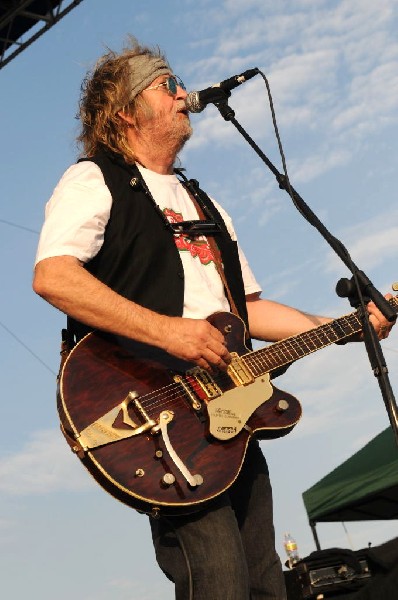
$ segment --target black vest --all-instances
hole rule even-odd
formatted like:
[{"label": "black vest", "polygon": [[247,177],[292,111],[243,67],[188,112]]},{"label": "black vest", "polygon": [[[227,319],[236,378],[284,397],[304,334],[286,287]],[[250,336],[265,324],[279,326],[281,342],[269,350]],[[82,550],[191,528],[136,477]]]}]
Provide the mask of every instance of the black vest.
[{"label": "black vest", "polygon": [[[85,265],[86,269],[97,278],[119,294],[153,311],[170,316],[181,316],[183,312],[184,292],[184,275],[183,266],[175,242],[173,233],[165,217],[152,197],[136,166],[127,164],[119,155],[102,152],[89,159],[100,167],[113,200],[109,219],[105,231],[103,244],[97,255]],[[231,238],[220,215],[209,198],[205,195],[207,212],[220,224],[221,232],[214,237],[220,250],[227,282],[240,315],[247,325],[247,316],[245,296],[237,245]],[[91,329],[73,320],[68,319],[68,332],[78,340]]]}]

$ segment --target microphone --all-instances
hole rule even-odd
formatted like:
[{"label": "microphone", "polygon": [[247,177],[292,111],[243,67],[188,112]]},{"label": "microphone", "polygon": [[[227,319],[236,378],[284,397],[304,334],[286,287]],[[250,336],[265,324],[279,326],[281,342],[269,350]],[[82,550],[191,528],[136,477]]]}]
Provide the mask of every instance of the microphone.
[{"label": "microphone", "polygon": [[237,87],[246,81],[250,79],[259,73],[258,67],[253,69],[250,69],[239,75],[234,76],[201,91],[193,91],[188,94],[185,100],[186,107],[189,112],[196,113],[202,112],[209,103],[215,103],[223,101],[230,96],[231,90]]}]

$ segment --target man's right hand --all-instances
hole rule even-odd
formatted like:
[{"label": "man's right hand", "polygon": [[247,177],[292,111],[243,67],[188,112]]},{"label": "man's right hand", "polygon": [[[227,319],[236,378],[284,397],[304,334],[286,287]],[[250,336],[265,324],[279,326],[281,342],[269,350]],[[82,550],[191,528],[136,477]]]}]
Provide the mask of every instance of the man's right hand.
[{"label": "man's right hand", "polygon": [[170,317],[166,326],[166,335],[163,347],[169,353],[188,362],[192,362],[204,369],[209,370],[216,368],[226,371],[228,365],[231,361],[231,357],[225,343],[225,340],[220,331],[213,326],[206,320],[200,320],[176,317]]},{"label": "man's right hand", "polygon": [[181,359],[194,363],[205,369],[218,368],[224,371],[231,360],[223,335],[207,321],[162,315],[141,306],[121,296],[90,274],[76,258],[71,256],[58,256],[42,260],[35,267],[34,290],[52,304],[75,319],[93,328],[130,338],[150,345],[154,345]]}]

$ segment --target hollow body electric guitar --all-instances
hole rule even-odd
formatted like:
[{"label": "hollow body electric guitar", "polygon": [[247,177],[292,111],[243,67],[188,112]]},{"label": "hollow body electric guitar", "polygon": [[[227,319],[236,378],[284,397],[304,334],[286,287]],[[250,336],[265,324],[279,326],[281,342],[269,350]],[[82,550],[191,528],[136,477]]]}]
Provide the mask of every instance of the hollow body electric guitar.
[{"label": "hollow body electric guitar", "polygon": [[[121,501],[139,510],[157,515],[193,512],[230,487],[239,474],[250,438],[267,439],[280,437],[290,432],[301,417],[301,404],[292,396],[274,387],[269,380],[272,372],[296,360],[360,331],[361,323],[358,313],[354,312],[329,323],[255,351],[249,351],[244,344],[246,328],[239,318],[229,313],[216,313],[207,319],[225,336],[228,349],[233,357],[227,372],[209,372],[180,361],[153,347],[96,332],[90,333],[78,343],[68,356],[61,372],[58,399],[58,407],[63,433],[74,451],[101,486]],[[397,297],[389,301],[397,309]]]}]

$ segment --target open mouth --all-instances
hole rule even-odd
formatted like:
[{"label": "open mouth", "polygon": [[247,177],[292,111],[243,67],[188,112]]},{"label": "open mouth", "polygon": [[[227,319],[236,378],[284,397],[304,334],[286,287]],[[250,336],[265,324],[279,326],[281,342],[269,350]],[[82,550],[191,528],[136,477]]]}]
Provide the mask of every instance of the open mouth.
[{"label": "open mouth", "polygon": [[185,115],[186,116],[188,116],[188,110],[185,104],[186,103],[181,103],[177,109],[177,113],[181,113]]}]

